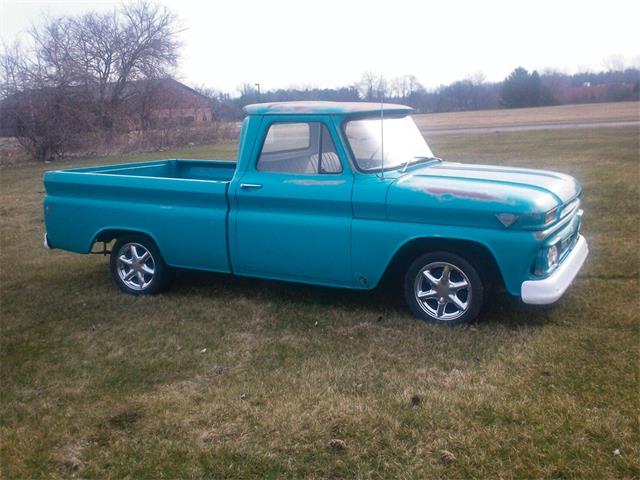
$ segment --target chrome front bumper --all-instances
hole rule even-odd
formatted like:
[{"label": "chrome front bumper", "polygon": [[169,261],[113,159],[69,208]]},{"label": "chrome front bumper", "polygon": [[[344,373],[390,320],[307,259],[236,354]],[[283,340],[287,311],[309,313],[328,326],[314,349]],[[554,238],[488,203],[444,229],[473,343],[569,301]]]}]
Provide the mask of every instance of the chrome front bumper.
[{"label": "chrome front bumper", "polygon": [[521,288],[521,296],[524,303],[531,304],[549,304],[555,302],[562,296],[573,280],[581,268],[588,254],[588,246],[584,237],[580,235],[575,245],[569,254],[549,277],[539,280],[532,280],[523,282]]}]

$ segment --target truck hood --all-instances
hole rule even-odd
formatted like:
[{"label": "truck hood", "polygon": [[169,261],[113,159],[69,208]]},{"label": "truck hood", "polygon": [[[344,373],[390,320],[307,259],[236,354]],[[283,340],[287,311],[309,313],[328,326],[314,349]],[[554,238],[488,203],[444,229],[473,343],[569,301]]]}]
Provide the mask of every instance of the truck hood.
[{"label": "truck hood", "polygon": [[442,224],[505,228],[536,228],[544,225],[546,213],[576,198],[581,190],[580,184],[571,176],[550,171],[483,165],[443,162],[415,168],[398,177],[390,186],[387,196],[387,218],[394,220]]}]

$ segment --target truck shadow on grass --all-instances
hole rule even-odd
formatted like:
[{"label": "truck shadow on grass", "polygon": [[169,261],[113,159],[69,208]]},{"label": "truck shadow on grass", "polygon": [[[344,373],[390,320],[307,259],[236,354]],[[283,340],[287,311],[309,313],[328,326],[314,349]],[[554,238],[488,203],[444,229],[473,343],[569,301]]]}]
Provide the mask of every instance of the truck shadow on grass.
[{"label": "truck shadow on grass", "polygon": [[[295,308],[296,303],[301,308],[319,307],[321,309],[333,308],[349,311],[359,311],[378,320],[392,317],[404,318],[408,321],[421,323],[421,320],[413,316],[406,306],[401,286],[385,283],[370,291],[354,290],[229,275],[225,274],[190,270],[178,270],[168,294],[185,295],[195,292],[205,292],[209,293],[213,290],[221,295],[228,295],[232,298],[243,296]],[[495,289],[487,296],[481,315],[471,324],[476,325],[499,325],[509,328],[536,327],[553,322],[553,306],[540,306],[526,305],[502,290]]]}]

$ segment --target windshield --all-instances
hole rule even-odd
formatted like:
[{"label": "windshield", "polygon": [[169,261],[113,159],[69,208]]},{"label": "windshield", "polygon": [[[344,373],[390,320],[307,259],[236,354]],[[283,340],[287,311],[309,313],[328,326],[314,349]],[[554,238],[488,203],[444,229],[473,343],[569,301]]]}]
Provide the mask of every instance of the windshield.
[{"label": "windshield", "polygon": [[[383,120],[376,118],[361,119],[347,122],[345,129],[345,133],[359,169],[366,171],[373,171],[383,169],[392,169],[402,167],[409,163],[433,159],[433,155],[431,151],[412,118],[407,116],[402,118],[387,118]],[[382,157],[382,149],[384,149],[384,163]]]}]

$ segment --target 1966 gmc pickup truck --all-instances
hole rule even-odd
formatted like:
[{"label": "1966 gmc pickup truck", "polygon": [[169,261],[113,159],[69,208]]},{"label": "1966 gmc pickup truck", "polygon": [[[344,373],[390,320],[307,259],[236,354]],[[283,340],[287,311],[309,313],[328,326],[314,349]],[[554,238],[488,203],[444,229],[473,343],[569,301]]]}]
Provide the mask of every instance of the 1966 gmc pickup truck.
[{"label": "1966 gmc pickup truck", "polygon": [[153,294],[167,286],[175,267],[356,289],[373,289],[387,275],[403,272],[406,303],[417,317],[438,323],[453,324],[470,321],[478,315],[491,284],[501,284],[511,294],[530,304],[549,304],[559,299],[573,280],[588,255],[587,243],[579,231],[582,215],[579,183],[571,176],[547,171],[454,163],[436,159],[411,118],[411,108],[392,104],[313,102],[288,102],[247,106],[241,133],[237,163],[222,161],[170,160],[46,172],[44,177],[45,246],[88,254],[96,242],[115,242],[111,250],[111,272],[119,288],[130,294]]}]

